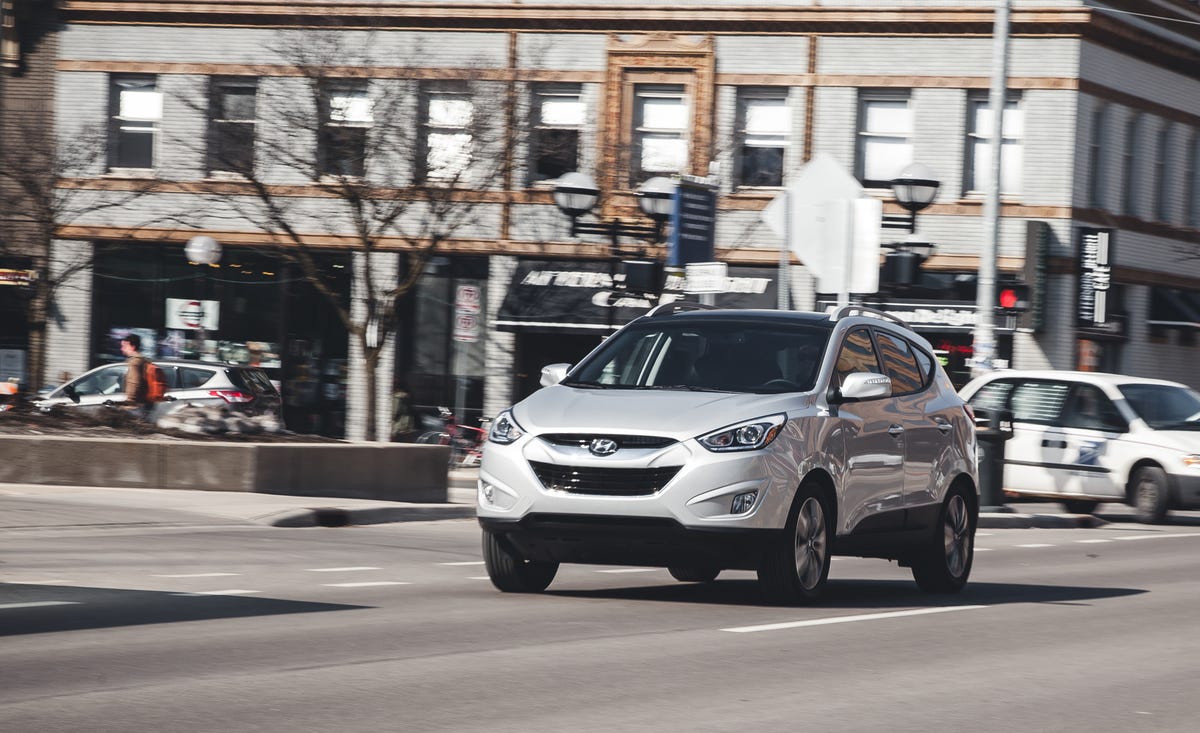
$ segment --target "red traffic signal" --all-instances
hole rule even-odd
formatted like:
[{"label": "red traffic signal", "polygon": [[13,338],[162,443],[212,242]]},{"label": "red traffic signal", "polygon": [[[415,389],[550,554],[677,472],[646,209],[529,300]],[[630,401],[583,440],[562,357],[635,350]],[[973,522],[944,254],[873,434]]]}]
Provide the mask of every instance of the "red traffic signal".
[{"label": "red traffic signal", "polygon": [[1030,308],[1030,293],[1029,286],[1023,283],[1004,283],[997,286],[996,307],[1004,311],[1023,312]]}]

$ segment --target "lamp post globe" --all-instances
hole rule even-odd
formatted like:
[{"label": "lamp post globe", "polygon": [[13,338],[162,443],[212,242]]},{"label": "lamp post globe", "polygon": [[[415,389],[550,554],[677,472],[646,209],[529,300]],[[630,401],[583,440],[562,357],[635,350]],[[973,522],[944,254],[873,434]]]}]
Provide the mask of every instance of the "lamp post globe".
[{"label": "lamp post globe", "polygon": [[673,206],[673,198],[678,184],[673,179],[657,176],[647,180],[638,188],[638,200],[639,206],[644,214],[657,221],[662,221],[670,216]]},{"label": "lamp post globe", "polygon": [[560,210],[572,217],[577,217],[591,210],[598,200],[600,191],[593,178],[586,174],[578,172],[570,172],[564,174],[557,179],[553,194],[554,201]]},{"label": "lamp post globe", "polygon": [[924,164],[913,162],[903,168],[898,177],[891,181],[893,193],[899,205],[914,214],[930,205],[934,199],[940,186],[940,181],[934,171]]},{"label": "lamp post globe", "polygon": [[185,254],[189,261],[207,265],[213,265],[220,261],[222,250],[221,246],[217,240],[210,236],[204,235],[198,235],[190,238],[185,247]]}]

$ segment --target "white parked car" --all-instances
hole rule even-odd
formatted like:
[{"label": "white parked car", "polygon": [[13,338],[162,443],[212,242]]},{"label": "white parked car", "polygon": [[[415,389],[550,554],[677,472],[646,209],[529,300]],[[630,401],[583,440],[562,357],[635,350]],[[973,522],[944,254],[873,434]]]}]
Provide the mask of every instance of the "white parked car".
[{"label": "white parked car", "polygon": [[706,309],[672,303],[624,326],[578,364],[546,367],[543,388],[493,420],[480,469],[477,512],[483,531],[483,553],[490,578],[500,591],[540,592],[550,584],[561,562],[665,566],[680,581],[709,582],[725,569],[755,570],[769,597],[786,602],[816,598],[825,586],[832,554],[893,559],[910,568],[920,588],[930,592],[954,592],[965,586],[971,569],[978,508],[974,420],[924,340],[895,318],[854,306],[836,314]]},{"label": "white parked car", "polygon": [[1013,436],[1005,446],[1004,490],[1021,496],[1059,499],[1071,511],[1092,512],[1100,502],[1123,502],[1134,506],[1143,522],[1160,522],[1171,508],[1200,508],[1200,394],[1184,385],[1172,382],[1103,373],[1036,370],[994,372],[970,382],[960,393],[975,408],[1012,410]]}]

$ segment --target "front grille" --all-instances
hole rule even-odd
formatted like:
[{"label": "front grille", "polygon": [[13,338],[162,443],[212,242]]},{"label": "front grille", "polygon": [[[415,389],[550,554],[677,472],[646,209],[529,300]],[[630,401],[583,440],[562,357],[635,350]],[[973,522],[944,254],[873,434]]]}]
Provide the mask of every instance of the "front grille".
[{"label": "front grille", "polygon": [[654,449],[666,447],[677,442],[671,438],[652,436],[623,435],[583,434],[545,434],[538,437],[554,445],[587,448],[594,439],[600,438],[611,439],[617,443],[618,449],[635,448],[646,449],[644,448]]},{"label": "front grille", "polygon": [[548,489],[578,494],[615,496],[638,496],[651,495],[662,489],[680,470],[681,466],[654,468],[608,468],[569,466],[530,461],[530,465],[543,486]]}]

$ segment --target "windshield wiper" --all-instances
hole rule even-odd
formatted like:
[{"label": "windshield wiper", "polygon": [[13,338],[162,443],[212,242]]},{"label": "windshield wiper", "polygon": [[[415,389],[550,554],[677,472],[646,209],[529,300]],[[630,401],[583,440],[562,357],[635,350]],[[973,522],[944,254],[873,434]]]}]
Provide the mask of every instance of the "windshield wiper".
[{"label": "windshield wiper", "polygon": [[665,385],[645,385],[637,387],[637,389],[650,390],[681,390],[703,392],[726,392],[731,390],[693,385],[681,384],[667,384]]},{"label": "windshield wiper", "polygon": [[596,381],[564,381],[559,384],[571,387],[576,387],[588,389],[596,389],[619,388],[619,385],[614,385],[606,384]]}]

